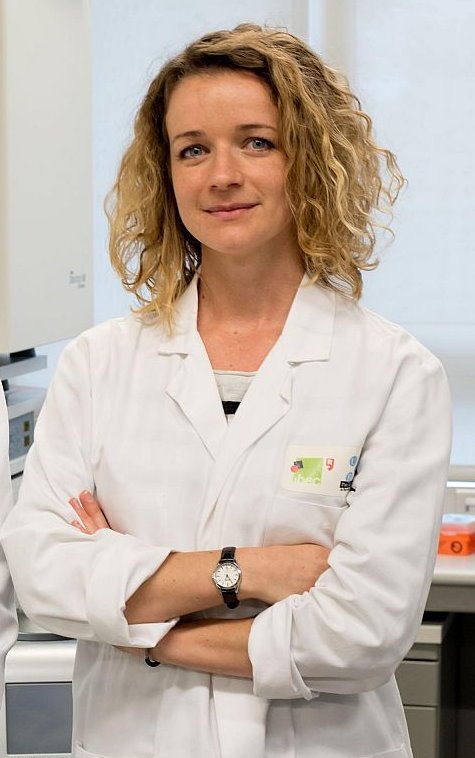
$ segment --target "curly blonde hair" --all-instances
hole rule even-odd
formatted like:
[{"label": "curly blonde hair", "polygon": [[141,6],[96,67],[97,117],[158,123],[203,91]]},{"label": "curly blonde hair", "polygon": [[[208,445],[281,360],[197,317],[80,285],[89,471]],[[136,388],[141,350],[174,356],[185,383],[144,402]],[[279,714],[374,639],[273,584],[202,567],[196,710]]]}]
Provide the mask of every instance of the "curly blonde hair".
[{"label": "curly blonde hair", "polygon": [[112,263],[127,290],[134,293],[140,305],[137,312],[163,319],[172,330],[175,303],[188,285],[201,261],[201,245],[185,228],[179,216],[170,175],[170,149],[165,120],[169,99],[177,83],[188,76],[220,69],[251,72],[266,83],[279,114],[279,146],[286,157],[286,195],[296,227],[299,245],[306,270],[312,280],[358,299],[362,291],[362,272],[378,265],[372,258],[378,227],[388,229],[380,220],[381,214],[388,213],[404,183],[394,155],[376,144],[372,134],[372,122],[342,76],[328,66],[301,40],[284,30],[241,24],[232,30],[211,32],[187,46],[183,52],[166,63],[151,83],[135,119],[134,137],[122,160],[116,182],[106,200],[106,210],[110,224],[110,252]]}]

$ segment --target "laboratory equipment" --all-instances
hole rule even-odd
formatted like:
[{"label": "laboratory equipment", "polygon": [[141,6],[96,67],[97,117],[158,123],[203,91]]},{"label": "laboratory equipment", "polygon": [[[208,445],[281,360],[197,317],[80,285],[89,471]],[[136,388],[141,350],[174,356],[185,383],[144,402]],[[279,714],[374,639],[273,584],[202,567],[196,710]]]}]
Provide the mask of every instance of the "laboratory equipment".
[{"label": "laboratory equipment", "polygon": [[89,39],[89,3],[84,0],[65,2],[54,0],[0,0],[0,111],[2,115],[2,127],[0,131],[0,206],[2,210],[0,229],[0,353],[10,354],[75,336],[92,324],[92,183],[90,50]]}]

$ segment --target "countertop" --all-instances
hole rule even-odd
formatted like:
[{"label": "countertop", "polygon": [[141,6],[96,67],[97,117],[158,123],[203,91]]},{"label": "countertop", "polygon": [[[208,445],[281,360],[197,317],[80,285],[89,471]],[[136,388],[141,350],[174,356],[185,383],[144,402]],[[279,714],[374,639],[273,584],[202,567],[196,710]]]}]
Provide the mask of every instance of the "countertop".
[{"label": "countertop", "polygon": [[475,585],[475,553],[467,556],[459,556],[439,555],[438,554],[432,582],[433,585]]},{"label": "countertop", "polygon": [[438,555],[429,595],[426,606],[426,610],[431,611],[454,612],[475,614],[475,553],[467,556],[458,556]]}]

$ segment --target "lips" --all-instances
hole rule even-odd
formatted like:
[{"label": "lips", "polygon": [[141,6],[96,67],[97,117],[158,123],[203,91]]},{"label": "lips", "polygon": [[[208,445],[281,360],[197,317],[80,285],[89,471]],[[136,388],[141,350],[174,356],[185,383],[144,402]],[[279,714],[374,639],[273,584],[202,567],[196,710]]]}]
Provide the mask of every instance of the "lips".
[{"label": "lips", "polygon": [[254,207],[257,203],[234,203],[230,204],[224,204],[213,206],[206,208],[207,213],[224,212],[231,212],[235,210],[248,209]]},{"label": "lips", "polygon": [[232,203],[230,204],[222,204],[210,207],[205,209],[208,214],[215,218],[223,220],[231,220],[239,218],[249,213],[252,209],[256,207],[258,203]]}]

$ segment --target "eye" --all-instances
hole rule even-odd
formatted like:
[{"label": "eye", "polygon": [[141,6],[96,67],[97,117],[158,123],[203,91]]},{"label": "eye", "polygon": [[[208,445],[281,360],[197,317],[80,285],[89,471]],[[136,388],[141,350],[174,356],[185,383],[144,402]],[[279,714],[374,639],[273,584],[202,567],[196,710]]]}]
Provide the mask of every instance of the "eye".
[{"label": "eye", "polygon": [[199,145],[192,145],[187,147],[180,151],[179,156],[181,159],[185,159],[201,157],[205,152],[203,147]]},{"label": "eye", "polygon": [[247,144],[249,146],[253,149],[252,150],[261,152],[269,150],[275,146],[269,140],[261,137],[254,137],[249,140]]}]

